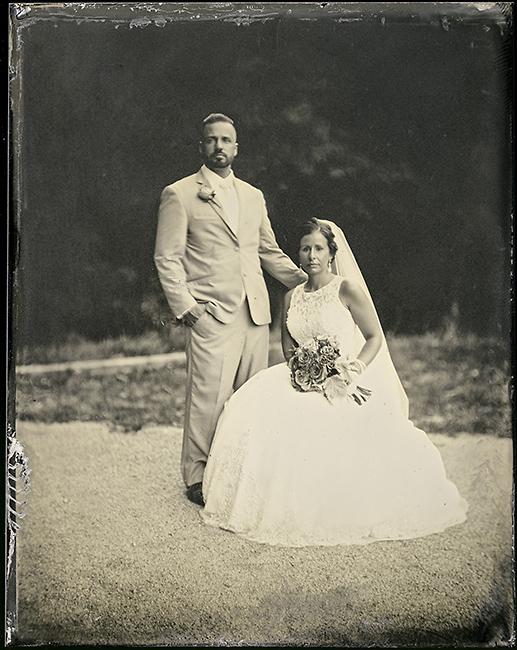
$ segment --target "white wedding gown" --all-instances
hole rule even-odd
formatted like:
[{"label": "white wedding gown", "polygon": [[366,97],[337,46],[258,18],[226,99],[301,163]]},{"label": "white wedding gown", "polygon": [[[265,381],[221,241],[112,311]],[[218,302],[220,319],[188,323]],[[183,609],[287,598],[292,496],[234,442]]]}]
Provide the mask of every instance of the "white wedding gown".
[{"label": "white wedding gown", "polygon": [[[373,390],[368,402],[360,406],[346,398],[331,404],[320,392],[300,393],[291,386],[289,367],[284,362],[258,373],[239,389],[227,403],[219,422],[204,475],[203,488],[205,503],[201,515],[205,523],[231,531],[253,541],[284,546],[359,544],[380,540],[413,538],[439,532],[466,519],[467,504],[446,474],[440,453],[424,432],[414,427],[400,407],[398,396],[385,391],[375,359],[357,383]],[[317,335],[326,334],[338,337],[342,355],[355,358],[362,344],[358,328],[338,297],[342,278],[337,276],[329,284],[315,292],[305,292],[303,284],[294,290],[288,315],[287,326],[293,338],[300,344]]]}]

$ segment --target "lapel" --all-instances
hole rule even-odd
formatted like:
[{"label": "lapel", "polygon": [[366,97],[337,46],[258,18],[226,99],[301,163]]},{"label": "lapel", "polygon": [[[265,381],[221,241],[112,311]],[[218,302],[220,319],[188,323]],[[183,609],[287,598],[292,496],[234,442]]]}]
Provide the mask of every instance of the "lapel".
[{"label": "lapel", "polygon": [[[228,218],[224,209],[218,199],[216,193],[215,196],[206,202],[208,203],[225,224],[234,238],[237,239],[237,234],[233,230],[228,222]],[[212,189],[209,183],[206,179],[202,171],[203,170],[199,170],[196,176],[196,181],[198,184],[198,193],[203,185]],[[241,201],[241,196],[239,191],[237,188],[237,192],[239,197],[239,204]],[[199,196],[199,200],[203,200]],[[236,182],[236,186],[238,185]]]}]

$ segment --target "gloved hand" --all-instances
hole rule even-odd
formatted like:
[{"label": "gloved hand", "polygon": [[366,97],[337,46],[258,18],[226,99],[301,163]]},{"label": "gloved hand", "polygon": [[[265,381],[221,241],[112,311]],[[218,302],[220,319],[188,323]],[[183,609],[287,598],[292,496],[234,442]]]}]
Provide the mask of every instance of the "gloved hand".
[{"label": "gloved hand", "polygon": [[350,384],[348,388],[348,399],[353,400],[360,406],[366,402],[371,397],[372,391],[369,389],[360,386],[356,384]]},{"label": "gloved hand", "polygon": [[339,370],[347,386],[347,398],[355,402],[359,405],[363,404],[371,397],[372,391],[357,384],[357,380],[362,373],[366,370],[366,364],[359,359],[356,359],[352,361],[346,361],[339,364]]}]

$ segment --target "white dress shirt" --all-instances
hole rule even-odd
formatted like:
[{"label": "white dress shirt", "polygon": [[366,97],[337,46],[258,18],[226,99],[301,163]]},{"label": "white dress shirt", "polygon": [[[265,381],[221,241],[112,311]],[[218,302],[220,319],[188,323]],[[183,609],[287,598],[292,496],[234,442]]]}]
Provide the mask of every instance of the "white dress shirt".
[{"label": "white dress shirt", "polygon": [[234,173],[230,169],[230,174],[224,179],[203,164],[202,170],[207,181],[215,192],[215,198],[219,201],[227,216],[229,224],[235,234],[238,232],[239,218],[239,202],[234,181]]}]

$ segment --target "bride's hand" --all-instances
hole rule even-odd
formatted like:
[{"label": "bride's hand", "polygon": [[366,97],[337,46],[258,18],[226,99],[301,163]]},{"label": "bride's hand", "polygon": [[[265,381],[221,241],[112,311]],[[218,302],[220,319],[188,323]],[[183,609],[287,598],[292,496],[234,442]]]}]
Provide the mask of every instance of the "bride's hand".
[{"label": "bride's hand", "polygon": [[348,398],[354,400],[358,405],[362,405],[371,397],[372,391],[357,384],[358,377],[366,370],[366,365],[359,358],[352,361],[347,361],[341,364],[340,371],[344,380],[348,385]]},{"label": "bride's hand", "polygon": [[361,360],[357,359],[350,361],[347,359],[345,360],[338,360],[336,364],[339,372],[345,382],[351,383],[355,383],[360,375],[366,370],[366,366]]},{"label": "bride's hand", "polygon": [[372,392],[371,390],[360,386],[354,383],[351,383],[348,388],[348,397],[356,402],[360,406],[368,401],[371,396]]}]

